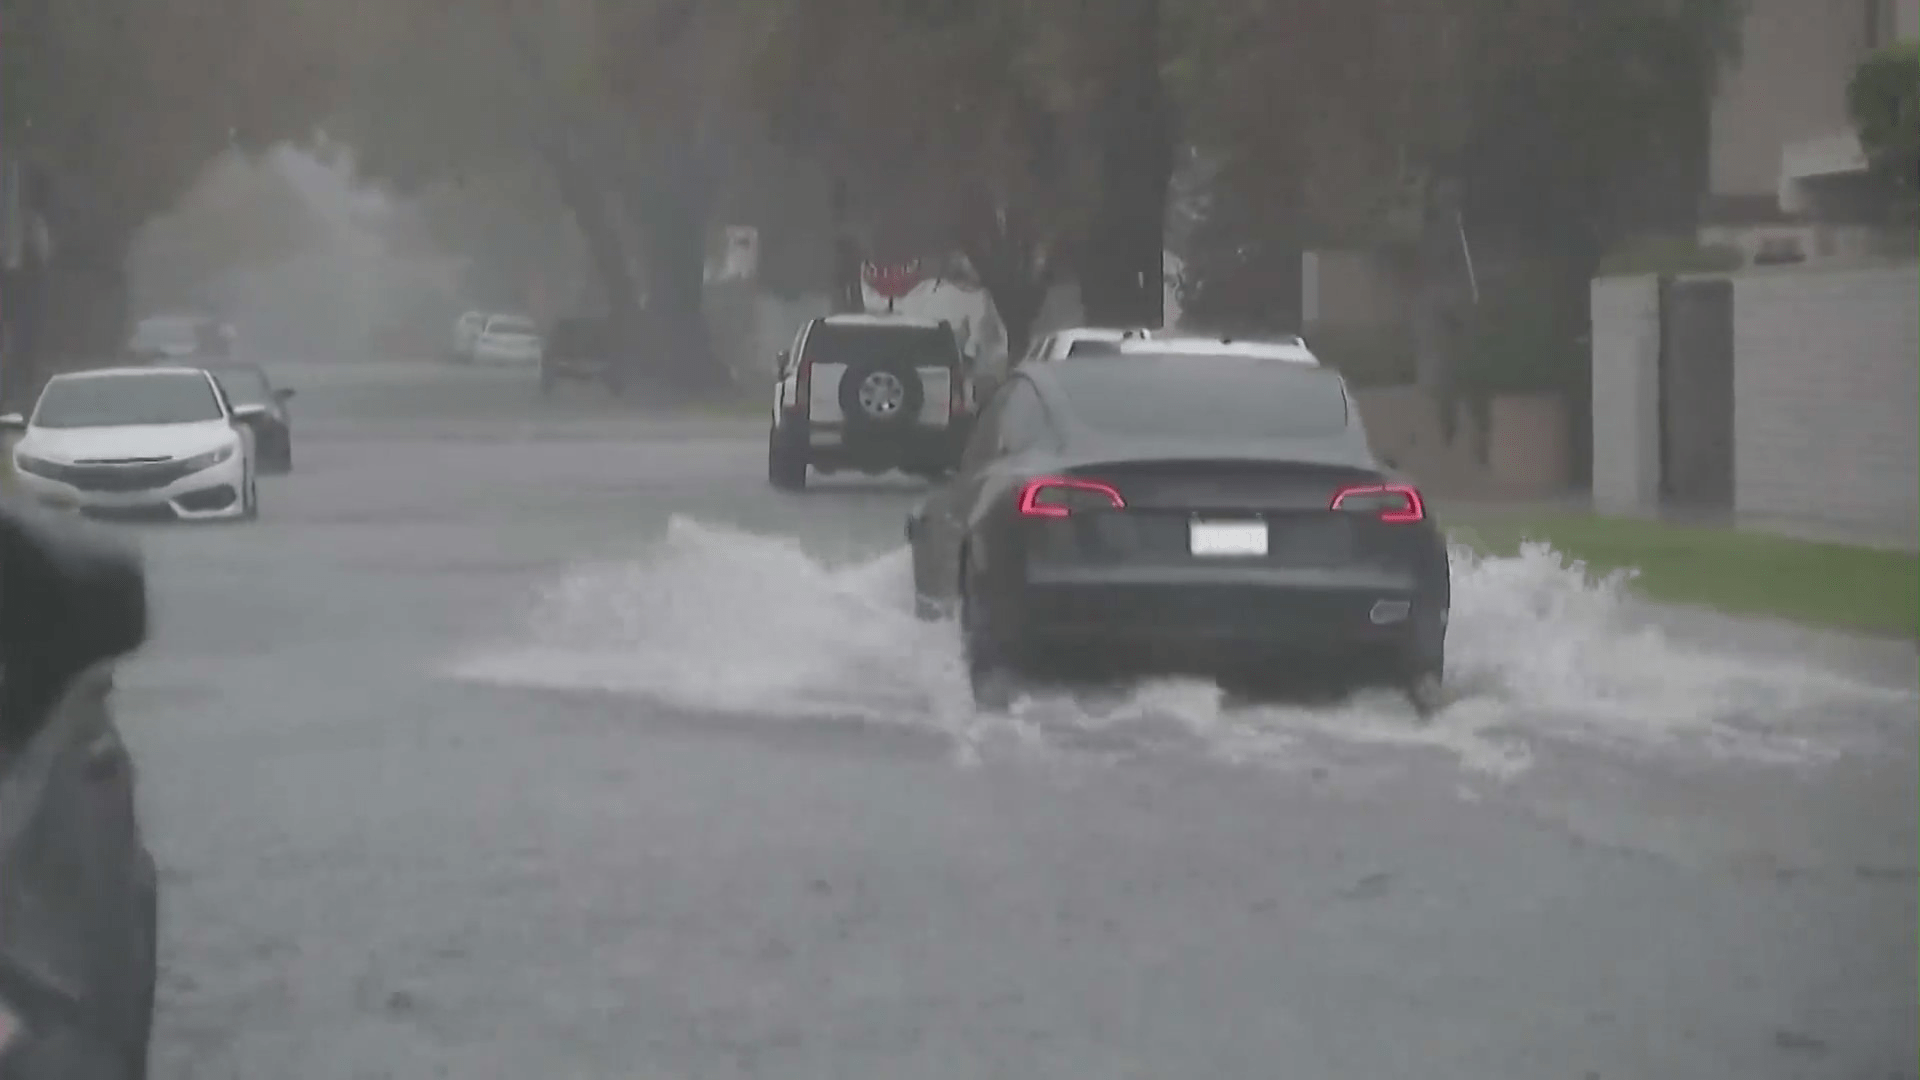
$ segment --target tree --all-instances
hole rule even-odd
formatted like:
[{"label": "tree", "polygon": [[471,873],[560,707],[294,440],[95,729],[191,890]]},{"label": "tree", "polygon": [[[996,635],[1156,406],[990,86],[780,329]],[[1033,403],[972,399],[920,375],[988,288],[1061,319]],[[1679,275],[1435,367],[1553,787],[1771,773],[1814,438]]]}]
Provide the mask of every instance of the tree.
[{"label": "tree", "polygon": [[199,0],[100,0],[86,5],[49,0],[0,0],[0,141],[10,161],[27,165],[35,177],[32,194],[49,223],[55,246],[51,262],[10,285],[7,319],[25,346],[8,360],[31,368],[6,380],[11,392],[30,391],[44,356],[85,357],[116,348],[126,320],[125,256],[138,226],[173,206],[210,160],[232,147],[253,151],[306,134],[333,87],[333,30],[342,25],[340,10],[372,0],[260,0],[239,6]]},{"label": "tree", "polygon": [[218,276],[244,268],[268,265],[326,242],[329,228],[294,184],[275,165],[232,153],[213,160],[182,202],[169,213],[148,221],[138,232],[129,255],[129,269],[135,276],[168,283],[171,302],[190,305]]},{"label": "tree", "polygon": [[[549,173],[551,188],[574,220],[612,316],[630,342],[654,361],[654,373],[686,390],[706,390],[723,376],[707,358],[699,288],[704,265],[706,216],[684,199],[662,210],[662,192],[705,194],[715,176],[701,161],[659,152],[661,146],[685,147],[656,133],[677,131],[685,102],[668,92],[646,110],[606,64],[646,68],[673,58],[684,25],[697,11],[687,0],[640,1],[613,13],[588,0],[544,4],[537,12],[515,0],[488,0],[476,5],[412,4],[389,37],[356,67],[336,135],[354,149],[363,173],[402,193],[420,193],[434,184],[520,170],[532,161]],[[622,52],[609,46],[611,40],[633,41],[657,30],[651,51]]]},{"label": "tree", "polygon": [[[1420,286],[1412,317],[1419,342],[1421,382],[1438,391],[1454,384],[1445,328],[1468,300],[1459,233],[1467,227],[1482,245],[1519,258],[1552,257],[1567,289],[1583,291],[1605,239],[1655,211],[1640,179],[1662,162],[1698,160],[1701,116],[1721,57],[1732,42],[1738,0],[1536,0],[1299,0],[1280,6],[1241,0],[1187,0],[1176,80],[1193,115],[1196,137],[1220,159],[1224,182],[1248,186],[1227,207],[1265,196],[1297,208],[1291,220],[1275,224],[1301,245],[1399,248],[1410,254]],[[1698,190],[1666,174],[1668,205],[1690,202]]]},{"label": "tree", "polygon": [[1081,120],[1072,107],[1078,90],[1056,58],[1073,6],[1057,0],[903,5],[886,0],[787,0],[774,12],[755,65],[757,97],[778,140],[832,170],[843,253],[836,271],[843,293],[851,295],[860,257],[937,256],[956,249],[965,256],[995,305],[1013,355],[1022,354],[1047,291],[1070,269],[1085,213],[1091,161]]},{"label": "tree", "polygon": [[1911,41],[1879,50],[1860,64],[1846,89],[1848,109],[1870,167],[1891,186],[1909,218],[1920,205],[1920,50]]}]

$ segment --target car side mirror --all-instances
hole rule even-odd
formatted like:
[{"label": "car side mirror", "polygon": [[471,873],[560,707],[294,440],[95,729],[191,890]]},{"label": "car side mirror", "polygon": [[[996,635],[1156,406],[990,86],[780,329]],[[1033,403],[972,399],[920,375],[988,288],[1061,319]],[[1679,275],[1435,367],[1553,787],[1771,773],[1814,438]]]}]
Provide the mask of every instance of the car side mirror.
[{"label": "car side mirror", "polygon": [[784,373],[789,363],[791,356],[790,350],[783,349],[777,353],[775,367],[777,373]]},{"label": "car side mirror", "polygon": [[14,503],[0,504],[0,668],[6,675],[0,686],[0,737],[14,747],[32,738],[45,723],[55,702],[74,678],[95,665],[138,649],[148,636],[148,607],[144,570],[135,552]]},{"label": "car side mirror", "polygon": [[1390,469],[1398,470],[1401,466],[1396,455],[1382,455],[1381,461]]},{"label": "car side mirror", "polygon": [[250,424],[256,423],[268,415],[268,410],[266,406],[259,404],[246,404],[233,407],[232,414],[235,421]]},{"label": "car side mirror", "polygon": [[295,390],[290,388],[282,388],[274,390],[274,397],[278,400],[283,402],[292,398],[295,396]]},{"label": "car side mirror", "polygon": [[7,413],[0,416],[0,430],[11,431],[23,431],[27,425],[25,417],[19,413]]}]

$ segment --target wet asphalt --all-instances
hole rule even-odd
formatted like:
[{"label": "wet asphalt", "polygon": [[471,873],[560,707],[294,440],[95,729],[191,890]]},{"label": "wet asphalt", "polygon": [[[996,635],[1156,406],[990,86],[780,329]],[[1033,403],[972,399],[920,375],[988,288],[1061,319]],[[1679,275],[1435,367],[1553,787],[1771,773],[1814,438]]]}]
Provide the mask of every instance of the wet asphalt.
[{"label": "wet asphalt", "polygon": [[651,416],[574,391],[543,403],[529,375],[424,364],[293,365],[297,472],[262,481],[263,520],[244,526],[135,529],[151,566],[158,636],[120,675],[119,712],[140,764],[142,809],[163,876],[162,974],[154,1075],[166,1080],[423,1078],[1196,1079],[1911,1078],[1916,1062],[1916,754],[1913,728],[1884,727],[1834,763],[1786,767],[1549,748],[1523,777],[1464,777],[1456,761],[1383,747],[1313,771],[1279,773],[1168,753],[1107,760],[958,759],[942,741],[859,725],[746,723],[609,696],[494,687],[446,677],[449,660],[520,625],[539,586],[580,562],[640,558],[674,513],[791,535],[827,555],[896,547],[911,484],[838,484],[792,499],[766,489],[761,431],[752,421]]}]

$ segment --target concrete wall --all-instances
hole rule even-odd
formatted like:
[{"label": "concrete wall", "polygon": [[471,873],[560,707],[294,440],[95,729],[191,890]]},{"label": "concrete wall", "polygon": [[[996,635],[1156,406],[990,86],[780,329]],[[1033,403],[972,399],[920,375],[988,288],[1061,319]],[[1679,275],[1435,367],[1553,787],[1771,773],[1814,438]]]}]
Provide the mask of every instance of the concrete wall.
[{"label": "concrete wall", "polygon": [[1592,495],[1596,508],[1605,513],[1632,514],[1652,509],[1658,502],[1660,475],[1659,450],[1659,358],[1661,331],[1658,278],[1647,276],[1597,279],[1592,286]]},{"label": "concrete wall", "polygon": [[[1920,266],[1908,262],[1854,267],[1751,270],[1730,276],[1733,514],[1740,520],[1764,524],[1801,525],[1836,535],[1912,545],[1920,540]],[[1635,514],[1661,511],[1661,298],[1656,277],[1597,280],[1593,286],[1593,502],[1604,512]],[[1682,348],[1665,358],[1668,365],[1690,363]]]},{"label": "concrete wall", "polygon": [[1920,269],[1910,262],[1904,266],[1746,273],[1734,278],[1735,510],[1756,517],[1816,521],[1909,537],[1920,528]]}]

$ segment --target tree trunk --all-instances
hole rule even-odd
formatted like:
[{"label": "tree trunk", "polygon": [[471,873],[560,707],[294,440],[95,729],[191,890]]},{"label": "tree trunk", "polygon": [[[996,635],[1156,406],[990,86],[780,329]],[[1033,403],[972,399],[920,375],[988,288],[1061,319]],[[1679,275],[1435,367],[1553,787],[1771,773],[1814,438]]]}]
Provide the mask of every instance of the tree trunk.
[{"label": "tree trunk", "polygon": [[[1164,264],[1166,204],[1174,166],[1172,120],[1169,98],[1161,77],[1160,0],[1131,0],[1123,44],[1103,66],[1112,72],[1096,122],[1100,166],[1099,199],[1093,221],[1081,247],[1078,274],[1086,320],[1092,324],[1159,327],[1164,320]],[[1100,6],[1101,17],[1113,14]]]},{"label": "tree trunk", "polygon": [[865,311],[865,297],[862,276],[863,259],[860,244],[853,234],[849,218],[847,181],[837,175],[832,182],[831,209],[834,244],[832,273],[832,309],[836,314],[859,313]]},{"label": "tree trunk", "polygon": [[636,284],[604,187],[562,147],[548,146],[542,154],[553,173],[561,199],[570,212],[585,243],[612,320],[629,351],[620,359],[633,371],[641,321]]},{"label": "tree trunk", "polygon": [[1005,332],[1009,367],[1018,363],[1024,356],[1031,342],[1033,327],[1043,305],[1051,282],[1047,273],[1031,273],[1018,253],[1006,251],[1002,245],[962,245],[990,299]]},{"label": "tree trunk", "polygon": [[707,258],[707,227],[710,214],[709,195],[696,176],[664,176],[641,196],[640,214],[646,239],[645,254],[649,284],[647,319],[653,346],[658,350],[660,373],[679,390],[695,394],[715,391],[731,381],[727,371],[714,355],[705,313],[705,274]]}]

